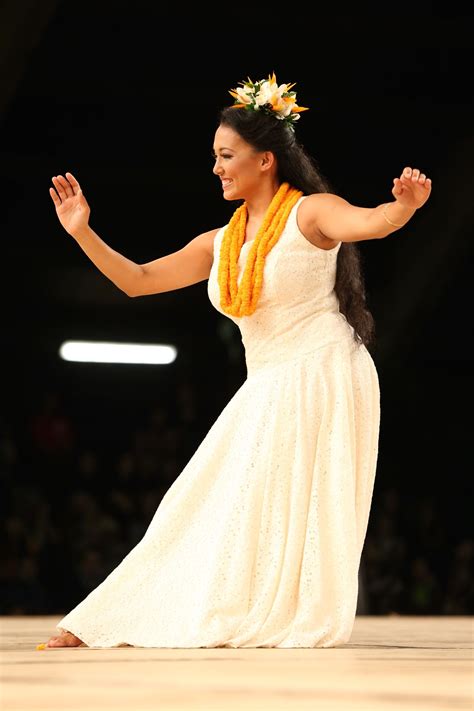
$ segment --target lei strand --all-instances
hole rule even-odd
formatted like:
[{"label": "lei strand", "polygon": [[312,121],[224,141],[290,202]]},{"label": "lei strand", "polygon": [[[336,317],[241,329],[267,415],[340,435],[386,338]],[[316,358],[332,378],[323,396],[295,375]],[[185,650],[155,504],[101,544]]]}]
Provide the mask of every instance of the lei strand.
[{"label": "lei strand", "polygon": [[266,211],[265,216],[249,251],[244,272],[240,284],[238,284],[238,262],[241,248],[245,240],[245,231],[248,217],[247,206],[245,202],[233,213],[222,239],[218,272],[218,281],[220,289],[220,306],[226,314],[241,317],[251,315],[255,311],[262,286],[265,258],[279,239],[287,220],[289,213],[303,192],[292,187],[287,183],[282,183]]}]

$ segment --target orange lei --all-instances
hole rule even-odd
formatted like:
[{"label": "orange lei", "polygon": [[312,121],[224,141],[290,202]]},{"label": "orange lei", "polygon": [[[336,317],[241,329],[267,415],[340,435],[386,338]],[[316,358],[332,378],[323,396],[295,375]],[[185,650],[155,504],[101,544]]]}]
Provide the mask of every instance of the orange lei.
[{"label": "orange lei", "polygon": [[220,289],[220,306],[225,313],[235,316],[249,316],[255,311],[263,282],[263,270],[266,256],[277,242],[286,223],[289,213],[303,192],[292,187],[287,183],[282,183],[268,207],[263,221],[250,248],[243,276],[239,285],[237,284],[239,254],[245,239],[245,233],[248,215],[246,202],[235,210],[225,232],[222,240],[218,270],[218,281]]}]

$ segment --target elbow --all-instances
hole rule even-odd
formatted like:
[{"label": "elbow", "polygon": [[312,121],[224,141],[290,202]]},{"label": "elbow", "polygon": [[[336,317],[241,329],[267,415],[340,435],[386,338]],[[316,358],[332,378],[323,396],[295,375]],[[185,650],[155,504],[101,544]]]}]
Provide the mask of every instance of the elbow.
[{"label": "elbow", "polygon": [[138,296],[144,295],[147,291],[143,291],[143,285],[142,278],[144,274],[144,270],[142,265],[138,265],[140,272],[139,274],[134,274],[128,289],[123,289],[124,293],[126,293],[130,298],[134,298]]},{"label": "elbow", "polygon": [[136,290],[128,289],[122,289],[123,293],[125,293],[128,297],[133,298],[139,295]]},{"label": "elbow", "polygon": [[131,298],[134,298],[141,295],[142,293],[138,288],[138,284],[139,280],[138,279],[134,279],[131,284],[129,284],[127,289],[122,289],[125,294]]}]

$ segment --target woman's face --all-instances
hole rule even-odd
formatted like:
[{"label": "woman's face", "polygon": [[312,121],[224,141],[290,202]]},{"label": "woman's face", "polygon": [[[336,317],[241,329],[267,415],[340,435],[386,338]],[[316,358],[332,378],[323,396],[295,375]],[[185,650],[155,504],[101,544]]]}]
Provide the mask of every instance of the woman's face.
[{"label": "woman's face", "polygon": [[263,173],[262,152],[258,152],[249,144],[240,137],[234,130],[227,126],[222,125],[216,130],[213,150],[215,164],[212,172],[220,177],[224,198],[228,200],[247,199],[260,186]]}]

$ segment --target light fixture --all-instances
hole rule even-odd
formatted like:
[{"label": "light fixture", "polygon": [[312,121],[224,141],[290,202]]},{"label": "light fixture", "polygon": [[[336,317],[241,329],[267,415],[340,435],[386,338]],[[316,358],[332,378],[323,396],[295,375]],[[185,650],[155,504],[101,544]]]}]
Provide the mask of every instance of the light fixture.
[{"label": "light fixture", "polygon": [[77,341],[69,340],[62,343],[59,350],[60,357],[64,360],[79,362],[102,363],[137,364],[167,364],[173,362],[177,355],[177,350],[174,346],[163,344],[145,344],[120,342],[86,341]]}]

